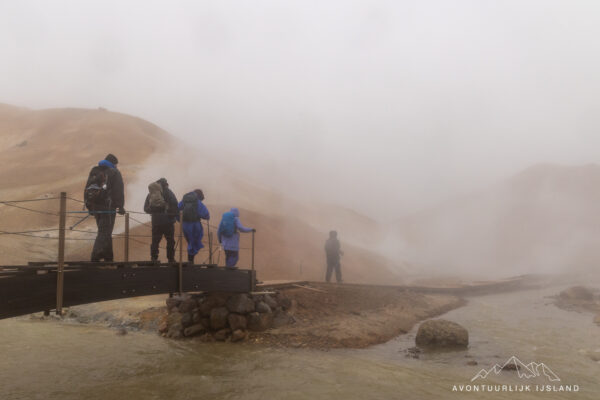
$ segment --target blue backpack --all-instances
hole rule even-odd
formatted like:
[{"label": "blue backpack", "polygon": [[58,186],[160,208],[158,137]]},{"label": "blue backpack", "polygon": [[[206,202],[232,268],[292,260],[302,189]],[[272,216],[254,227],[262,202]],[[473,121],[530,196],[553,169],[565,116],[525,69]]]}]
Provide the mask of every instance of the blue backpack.
[{"label": "blue backpack", "polygon": [[236,228],[236,222],[235,224],[236,217],[233,212],[229,211],[230,212],[225,212],[222,216],[221,222],[220,223],[219,230],[222,235],[226,237],[231,237],[235,234]]}]

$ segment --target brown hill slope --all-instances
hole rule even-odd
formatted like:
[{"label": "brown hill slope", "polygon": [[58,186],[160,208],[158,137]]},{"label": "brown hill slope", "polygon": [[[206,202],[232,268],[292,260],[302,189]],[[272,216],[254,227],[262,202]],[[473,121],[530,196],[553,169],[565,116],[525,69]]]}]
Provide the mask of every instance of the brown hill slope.
[{"label": "brown hill slope", "polygon": [[411,216],[400,221],[398,229],[405,245],[403,255],[410,260],[426,264],[431,268],[450,273],[467,273],[505,275],[515,273],[585,270],[596,266],[600,261],[600,248],[596,245],[600,239],[600,215],[597,211],[600,200],[600,165],[575,166],[538,165],[528,169],[506,181],[481,193],[453,201]]},{"label": "brown hill slope", "polygon": [[[233,206],[241,207],[244,224],[258,228],[256,263],[260,279],[322,279],[324,267],[323,246],[329,226],[341,229],[341,235],[355,243],[372,246],[381,237],[375,222],[354,212],[333,206],[321,207],[291,199],[253,182],[261,182],[259,177],[246,177],[231,168],[220,165],[205,150],[202,154],[173,138],[155,125],[134,117],[100,110],[61,109],[36,111],[0,105],[0,153],[3,163],[0,179],[0,200],[8,199],[56,197],[60,191],[67,191],[70,197],[80,199],[89,168],[111,151],[118,156],[126,185],[126,209],[141,211],[149,182],[165,175],[179,198],[188,190],[201,187],[207,195],[206,203],[214,216],[211,224],[216,225],[222,212]],[[392,282],[400,279],[391,262],[364,248],[343,243],[345,250],[344,269],[348,281]],[[32,234],[50,238],[34,238],[27,236],[0,235],[0,264],[21,263],[29,260],[54,259],[56,255],[55,231]],[[57,215],[40,214],[0,204],[0,231],[21,231],[52,228],[57,226]],[[94,234],[82,232],[95,230],[93,219],[89,218],[67,233],[67,259],[87,259]],[[149,259],[149,228],[132,220],[131,259]],[[18,205],[44,212],[56,213],[59,200],[53,200]],[[115,238],[115,257],[122,257],[123,246],[120,238]],[[76,223],[85,215],[78,214],[68,217],[67,227]],[[79,202],[68,200],[68,209],[74,211],[83,209]],[[249,265],[249,250],[243,250],[240,265]],[[123,230],[123,219],[119,216],[115,230],[117,234]],[[147,215],[131,214],[137,221],[148,222]],[[249,247],[249,234],[244,238],[243,247]],[[205,252],[197,258],[198,263],[208,257]],[[163,249],[160,257],[166,257]]]}]

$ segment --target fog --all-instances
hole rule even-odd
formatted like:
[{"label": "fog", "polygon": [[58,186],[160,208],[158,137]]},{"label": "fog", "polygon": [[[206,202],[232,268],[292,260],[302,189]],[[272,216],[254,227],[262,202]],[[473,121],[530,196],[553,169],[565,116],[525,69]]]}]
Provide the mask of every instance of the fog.
[{"label": "fog", "polygon": [[380,219],[395,218],[510,175],[537,162],[584,163],[600,161],[600,145],[598,103],[600,55],[600,4],[590,1],[388,1],[209,2],[104,1],[21,1],[0,3],[0,101],[32,108],[61,107],[99,107],[140,116],[201,147],[229,152],[232,160],[279,188],[330,202],[343,204]]}]

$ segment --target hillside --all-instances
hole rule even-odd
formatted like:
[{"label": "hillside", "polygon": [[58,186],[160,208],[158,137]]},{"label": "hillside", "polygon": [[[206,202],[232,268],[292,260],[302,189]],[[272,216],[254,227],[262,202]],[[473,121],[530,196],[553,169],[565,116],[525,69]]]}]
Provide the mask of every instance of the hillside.
[{"label": "hillside", "polygon": [[600,261],[600,248],[596,245],[600,239],[600,216],[597,211],[600,200],[600,165],[572,166],[543,164],[534,166],[482,192],[448,202],[405,218],[398,223],[397,230],[404,245],[401,255],[412,261],[425,265],[430,269],[450,274],[463,273],[473,273],[479,275],[505,275],[515,273],[581,271],[596,267]]},{"label": "hillside", "polygon": [[[0,200],[56,197],[63,190],[72,198],[80,200],[89,169],[111,151],[120,159],[119,167],[126,183],[126,210],[141,211],[149,182],[165,176],[179,199],[187,191],[200,187],[206,194],[206,203],[212,214],[211,225],[217,225],[221,213],[233,206],[240,207],[244,224],[258,228],[256,262],[260,279],[322,279],[324,272],[323,244],[329,229],[339,229],[345,254],[343,261],[345,279],[349,281],[400,282],[400,275],[395,272],[405,267],[401,262],[396,265],[364,247],[376,244],[383,235],[374,221],[351,210],[329,205],[323,206],[288,198],[269,187],[262,186],[258,176],[248,177],[231,166],[219,163],[207,150],[199,151],[179,141],[155,125],[137,118],[104,110],[60,109],[35,111],[0,104],[0,155],[4,163],[0,175]],[[34,238],[27,236],[0,235],[1,264],[22,263],[32,260],[56,259],[56,243],[55,239]],[[58,225],[56,216],[28,211],[0,204],[0,230],[11,232],[54,228]],[[93,234],[79,231],[95,231],[95,223],[89,218],[67,234],[67,259],[88,259]],[[150,229],[132,219],[131,259],[149,259]],[[18,205],[40,211],[54,213],[58,210],[58,199]],[[115,258],[122,257],[123,245],[120,238],[114,238]],[[241,253],[241,266],[250,265],[249,249]],[[81,203],[69,199],[68,209],[74,211],[83,209]],[[68,228],[84,216],[80,214],[68,217]],[[143,223],[149,220],[147,215],[131,214],[134,219]],[[123,232],[123,219],[119,216],[114,233]],[[56,232],[45,232],[32,235],[54,237]],[[248,234],[241,245],[249,248],[250,239]],[[208,258],[206,252],[197,257],[197,263]],[[161,258],[166,258],[162,249]]]}]

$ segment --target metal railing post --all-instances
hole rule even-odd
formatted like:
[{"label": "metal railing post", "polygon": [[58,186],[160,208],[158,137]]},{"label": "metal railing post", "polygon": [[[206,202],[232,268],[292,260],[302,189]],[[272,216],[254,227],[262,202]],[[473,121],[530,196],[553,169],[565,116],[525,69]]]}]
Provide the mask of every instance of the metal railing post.
[{"label": "metal railing post", "polygon": [[251,264],[251,268],[253,272],[255,269],[255,232],[253,229],[252,234],[252,245]]},{"label": "metal railing post", "polygon": [[212,265],[213,263],[213,254],[212,247],[213,239],[212,241],[213,235],[213,233],[209,231],[208,233],[209,249],[209,264]]},{"label": "metal railing post", "polygon": [[56,315],[62,315],[64,287],[64,268],[65,246],[65,237],[66,215],[66,192],[61,192],[60,197],[59,226],[58,258],[57,277],[56,306]]},{"label": "metal railing post", "polygon": [[182,226],[183,222],[183,214],[181,211],[179,214],[179,240],[180,244],[179,251],[179,255],[178,278],[178,282],[179,294],[182,295],[183,293],[183,267],[182,269],[183,261],[183,230]]},{"label": "metal railing post", "polygon": [[124,261],[127,262],[129,261],[129,232],[130,218],[130,214],[126,212],[125,216],[125,220],[124,251]]}]

